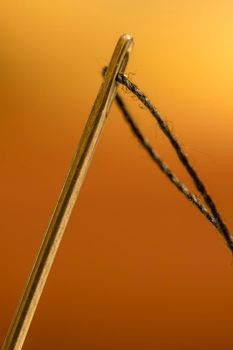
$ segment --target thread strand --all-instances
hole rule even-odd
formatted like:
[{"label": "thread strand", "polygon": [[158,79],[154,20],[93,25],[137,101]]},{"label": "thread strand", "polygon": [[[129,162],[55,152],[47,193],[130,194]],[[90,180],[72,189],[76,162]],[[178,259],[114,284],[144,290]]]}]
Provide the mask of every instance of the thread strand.
[{"label": "thread strand", "polygon": [[171,131],[168,125],[146,95],[133,83],[123,74],[118,74],[117,81],[123,85],[137,97],[150,112],[157,121],[160,128],[169,140],[176,152],[178,157],[191,177],[197,190],[202,196],[207,206],[210,208],[211,215],[195,195],[192,194],[177,178],[160,158],[144,138],[130,115],[126,109],[122,99],[119,99],[119,95],[117,95],[116,100],[131,128],[131,129],[137,137],[141,144],[147,151],[160,168],[175,185],[192,203],[196,205],[199,209],[206,217],[218,230],[224,237],[227,244],[231,251],[233,252],[233,238],[229,230],[223,220],[212,198],[208,193],[206,188],[181,147],[175,136]]}]

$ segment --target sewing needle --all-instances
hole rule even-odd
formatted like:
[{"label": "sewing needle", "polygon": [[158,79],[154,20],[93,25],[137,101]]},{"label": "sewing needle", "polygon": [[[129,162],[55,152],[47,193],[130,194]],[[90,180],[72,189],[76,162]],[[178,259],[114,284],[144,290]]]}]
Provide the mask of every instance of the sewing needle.
[{"label": "sewing needle", "polygon": [[67,224],[89,166],[106,119],[107,114],[115,96],[117,87],[116,77],[118,73],[123,73],[127,64],[130,52],[133,45],[133,39],[129,34],[124,34],[119,39],[116,46],[102,83],[81,138],[80,142],[63,187],[56,206],[50,221],[41,246],[33,267],[21,300],[11,325],[2,350],[21,350],[45,284]]}]

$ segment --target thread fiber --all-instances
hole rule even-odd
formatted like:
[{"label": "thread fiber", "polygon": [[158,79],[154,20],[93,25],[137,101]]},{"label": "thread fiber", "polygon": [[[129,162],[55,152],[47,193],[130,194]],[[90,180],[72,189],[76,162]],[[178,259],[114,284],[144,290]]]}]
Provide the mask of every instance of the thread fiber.
[{"label": "thread fiber", "polygon": [[[214,201],[208,192],[203,182],[190,162],[173,132],[170,129],[168,125],[159,112],[149,99],[135,84],[131,82],[125,74],[119,73],[116,78],[117,81],[124,86],[136,96],[149,111],[151,115],[155,118],[160,128],[170,142],[182,164],[191,177],[196,188],[201,195],[209,210],[204,205],[197,196],[196,196],[183,184],[163,161],[147,140],[143,135],[133,118],[122,98],[118,93],[116,96],[116,102],[129,126],[135,136],[154,162],[158,165],[161,170],[184,196],[197,207],[204,216],[214,225],[224,238],[227,245],[233,254],[233,238],[218,209]],[[106,66],[103,70],[103,76],[106,70]]]}]

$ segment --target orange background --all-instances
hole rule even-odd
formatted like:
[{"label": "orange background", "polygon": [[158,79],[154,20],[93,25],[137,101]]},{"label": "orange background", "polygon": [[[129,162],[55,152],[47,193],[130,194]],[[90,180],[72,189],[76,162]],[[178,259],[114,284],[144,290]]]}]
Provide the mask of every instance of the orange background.
[{"label": "orange background", "polygon": [[[233,44],[233,1],[186,1],[182,0],[136,1],[92,1],[54,0],[28,1],[3,1],[0,10],[1,36],[0,51],[1,126],[0,130],[1,166],[1,205],[0,268],[1,278],[0,301],[0,343],[4,339],[68,169],[101,82],[101,68],[109,62],[118,37],[125,32],[134,35],[135,45],[127,69],[133,79],[149,96],[173,129],[214,198],[228,225],[232,228],[233,169],[232,162],[233,130]],[[114,104],[110,112],[106,126],[54,264],[23,349],[144,350],[185,349],[233,349],[233,259],[222,238],[200,213],[173,187],[140,147]],[[140,104],[128,92],[126,99],[138,122],[157,150],[177,174],[192,188],[191,182],[180,165],[170,146],[149,114],[140,108]]]}]

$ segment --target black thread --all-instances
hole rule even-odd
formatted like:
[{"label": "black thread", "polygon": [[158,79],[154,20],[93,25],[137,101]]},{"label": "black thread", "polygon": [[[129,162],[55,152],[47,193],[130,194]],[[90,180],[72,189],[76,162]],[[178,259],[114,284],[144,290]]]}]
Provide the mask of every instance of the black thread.
[{"label": "black thread", "polygon": [[[144,137],[125,105],[121,97],[117,93],[116,97],[116,101],[122,112],[132,131],[143,147],[164,173],[177,188],[179,190],[185,195],[187,199],[193,203],[218,230],[223,236],[232,253],[233,253],[233,237],[224,222],[213,200],[207,191],[203,183],[182,149],[175,136],[169,128],[168,124],[163,119],[157,109],[153,105],[147,96],[133,83],[129,80],[125,74],[118,73],[116,80],[127,88],[136,96],[151,113],[153,117],[157,120],[159,126],[169,140],[176,152],[181,162],[191,177],[197,190],[202,196],[211,213],[210,213],[196,196],[190,192],[186,186],[175,176],[169,168],[162,160]],[[102,72],[104,76],[107,67],[105,67]]]}]

